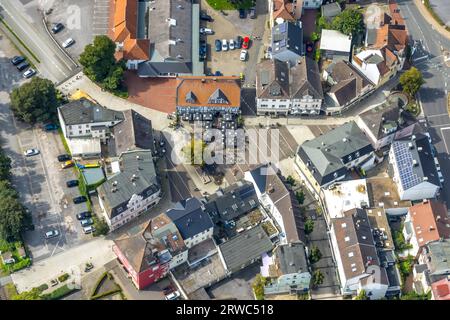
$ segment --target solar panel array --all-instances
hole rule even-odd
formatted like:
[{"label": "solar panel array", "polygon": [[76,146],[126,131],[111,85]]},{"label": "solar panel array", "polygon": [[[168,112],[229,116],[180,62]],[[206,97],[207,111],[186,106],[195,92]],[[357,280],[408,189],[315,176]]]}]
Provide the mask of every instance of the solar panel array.
[{"label": "solar panel array", "polygon": [[411,151],[409,148],[407,143],[393,142],[393,149],[396,160],[399,173],[400,181],[404,190],[409,189],[422,182],[422,177],[416,174],[413,169],[413,159]]}]

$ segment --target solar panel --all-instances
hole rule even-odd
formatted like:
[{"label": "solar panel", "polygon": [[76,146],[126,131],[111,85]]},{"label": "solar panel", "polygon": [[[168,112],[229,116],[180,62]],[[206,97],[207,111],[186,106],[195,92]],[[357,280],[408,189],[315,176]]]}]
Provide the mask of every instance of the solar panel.
[{"label": "solar panel", "polygon": [[396,160],[399,173],[400,181],[404,190],[410,189],[412,187],[418,184],[423,180],[415,173],[413,169],[414,165],[413,164],[413,158],[410,150],[407,143],[403,143],[395,142],[393,145],[393,149]]}]

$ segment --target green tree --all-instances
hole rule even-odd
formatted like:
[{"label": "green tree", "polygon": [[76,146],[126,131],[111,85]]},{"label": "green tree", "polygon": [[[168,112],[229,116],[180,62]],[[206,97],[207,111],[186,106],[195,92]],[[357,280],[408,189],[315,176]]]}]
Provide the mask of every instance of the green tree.
[{"label": "green tree", "polygon": [[309,217],[308,217],[305,223],[305,234],[307,234],[307,235],[312,233],[314,229],[314,221]]},{"label": "green tree", "polygon": [[431,291],[427,292],[429,293],[420,294],[414,291],[403,294],[400,298],[400,300],[431,300]]},{"label": "green tree", "polygon": [[19,294],[13,296],[12,299],[13,300],[42,300],[41,293],[42,295],[42,291],[38,288],[34,288],[29,291],[26,291]]},{"label": "green tree", "polygon": [[191,164],[192,165],[200,165],[202,168],[205,164],[203,157],[204,150],[206,147],[206,143],[203,141],[192,138],[190,143],[183,148],[182,151],[185,157]]},{"label": "green tree", "polygon": [[239,115],[237,118],[237,126],[241,128],[243,127],[245,123],[244,122],[244,117],[243,119],[242,115]]},{"label": "green tree", "polygon": [[324,278],[324,276],[320,270],[316,270],[313,272],[312,279],[312,286],[315,288],[322,284],[323,284]]},{"label": "green tree", "polygon": [[79,62],[84,68],[84,73],[92,80],[96,82],[103,82],[106,78],[112,74],[116,65],[116,60],[114,56],[116,47],[114,42],[106,36],[95,36],[93,43],[86,46],[83,52],[80,56]]},{"label": "green tree", "polygon": [[331,28],[339,31],[345,34],[350,36],[350,35],[354,36],[363,32],[364,30],[364,25],[363,16],[361,12],[355,9],[346,9],[337,16],[332,20],[331,24]]},{"label": "green tree", "polygon": [[324,29],[330,29],[331,27],[330,23],[329,23],[325,17],[321,16],[317,21],[317,25],[319,29],[319,30]]},{"label": "green tree", "polygon": [[95,226],[94,236],[106,235],[109,231],[109,227],[104,218],[98,219],[97,217],[94,221],[94,228]]},{"label": "green tree", "polygon": [[303,204],[305,199],[305,195],[303,190],[299,190],[301,191],[297,191],[295,195],[296,195],[297,200],[301,206]]},{"label": "green tree", "polygon": [[359,294],[355,297],[355,300],[369,300],[368,296],[367,295],[365,290],[361,290]]},{"label": "green tree", "polygon": [[0,183],[0,234],[3,239],[8,240],[14,239],[18,239],[20,235],[20,231],[22,230],[24,226],[26,213],[25,214],[25,209],[18,199],[18,195],[16,191],[12,188],[10,182],[6,180],[2,180]]},{"label": "green tree", "polygon": [[314,42],[319,40],[320,38],[320,34],[317,32],[313,32],[311,35],[311,41],[313,41]]},{"label": "green tree", "polygon": [[0,146],[0,180],[6,180],[10,178],[11,160],[5,153],[3,149]]},{"label": "green tree", "polygon": [[290,175],[286,178],[286,182],[290,185],[294,187],[296,184],[296,182],[294,178]]},{"label": "green tree", "polygon": [[55,87],[51,81],[47,79],[43,79],[39,77],[35,77],[29,82],[13,90],[10,96],[11,100],[11,109],[17,118],[27,123],[32,124],[39,122],[45,122],[55,117],[57,108],[59,104]]},{"label": "green tree", "polygon": [[264,300],[264,286],[265,286],[267,282],[267,278],[263,277],[261,274],[257,274],[254,281],[252,285],[253,290],[257,300]]},{"label": "green tree", "polygon": [[317,262],[322,258],[322,254],[318,247],[317,246],[313,246],[311,249],[311,250],[309,258],[311,264],[313,264]]},{"label": "green tree", "polygon": [[403,92],[409,95],[409,96],[414,97],[420,88],[424,81],[422,74],[417,68],[413,67],[401,75],[399,81],[402,86],[403,90]]}]

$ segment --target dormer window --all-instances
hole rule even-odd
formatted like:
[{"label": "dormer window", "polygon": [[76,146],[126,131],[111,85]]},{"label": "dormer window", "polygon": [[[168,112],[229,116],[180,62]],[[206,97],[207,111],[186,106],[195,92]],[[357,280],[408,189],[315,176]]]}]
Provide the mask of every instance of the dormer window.
[{"label": "dormer window", "polygon": [[208,101],[209,104],[229,104],[228,98],[226,96],[221,89],[217,89],[209,98]]}]

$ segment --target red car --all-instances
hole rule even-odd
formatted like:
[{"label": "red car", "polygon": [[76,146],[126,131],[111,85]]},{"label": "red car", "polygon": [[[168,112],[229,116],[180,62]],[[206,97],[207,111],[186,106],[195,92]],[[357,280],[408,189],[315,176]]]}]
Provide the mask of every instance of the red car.
[{"label": "red car", "polygon": [[244,37],[244,38],[242,46],[243,49],[248,49],[249,45],[249,42],[250,40],[248,36]]}]

